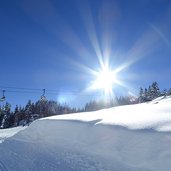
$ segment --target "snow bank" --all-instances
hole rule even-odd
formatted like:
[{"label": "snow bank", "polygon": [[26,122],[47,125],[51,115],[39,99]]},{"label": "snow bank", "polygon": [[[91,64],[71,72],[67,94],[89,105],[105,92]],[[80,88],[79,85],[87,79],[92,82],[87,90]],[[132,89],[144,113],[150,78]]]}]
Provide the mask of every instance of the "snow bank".
[{"label": "snow bank", "polygon": [[[118,107],[95,112],[65,115],[51,117],[35,121],[26,129],[22,131],[0,144],[0,150],[2,155],[0,155],[0,170],[3,171],[9,170],[14,171],[82,171],[162,171],[170,171],[171,167],[171,133],[155,131],[151,128],[170,131],[170,122],[171,116],[170,98],[164,98],[148,103],[129,106]],[[128,129],[122,126],[125,126],[132,129]]]},{"label": "snow bank", "polygon": [[16,128],[4,129],[0,129],[0,143],[1,143],[6,139],[13,136],[22,130],[23,130],[27,127],[14,127]]},{"label": "snow bank", "polygon": [[147,103],[138,104],[134,105],[121,106],[103,110],[92,112],[83,113],[66,115],[54,116],[48,118],[44,118],[44,119],[61,120],[74,120],[81,121],[85,122],[94,121],[96,120],[95,124],[116,125],[122,126],[126,127],[130,129],[154,129],[158,131],[171,131],[171,97],[161,97]]}]

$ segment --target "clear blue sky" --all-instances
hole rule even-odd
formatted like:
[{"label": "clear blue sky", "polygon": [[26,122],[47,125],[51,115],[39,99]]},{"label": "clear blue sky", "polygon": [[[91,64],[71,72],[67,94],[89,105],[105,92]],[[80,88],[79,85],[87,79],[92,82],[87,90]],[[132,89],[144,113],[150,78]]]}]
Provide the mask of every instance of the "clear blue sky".
[{"label": "clear blue sky", "polygon": [[[47,89],[47,93],[50,89],[56,90],[55,94],[47,94],[47,98],[61,101],[65,101],[70,104],[77,107],[82,105],[87,101],[95,98],[99,92],[84,92],[94,78],[85,68],[87,67],[96,70],[99,68],[98,52],[100,51],[104,59],[109,58],[110,68],[117,68],[123,65],[128,66],[118,73],[118,79],[122,81],[127,87],[115,86],[113,91],[117,94],[125,95],[129,92],[137,94],[140,86],[146,87],[154,81],[157,81],[162,89],[171,87],[171,79],[170,75],[171,71],[171,0],[120,0],[116,1],[112,0],[7,0],[5,1],[0,1],[0,19],[1,23],[0,30],[0,65],[1,71],[0,86],[37,89]],[[25,104],[29,98],[35,102],[41,95],[41,91],[35,93],[7,92],[15,90],[1,87],[0,90],[7,89],[6,93],[7,101],[13,104]]]}]

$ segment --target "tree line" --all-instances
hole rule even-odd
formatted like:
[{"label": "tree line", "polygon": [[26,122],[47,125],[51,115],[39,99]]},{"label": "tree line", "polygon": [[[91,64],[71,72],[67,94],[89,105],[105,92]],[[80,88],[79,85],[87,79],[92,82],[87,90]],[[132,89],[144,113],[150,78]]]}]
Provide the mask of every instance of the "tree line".
[{"label": "tree line", "polygon": [[133,96],[119,96],[121,97],[117,97],[105,100],[104,99],[100,100],[94,100],[89,102],[85,104],[84,111],[94,111],[106,108],[109,108],[123,105],[127,105],[134,104],[138,103],[138,98]]},{"label": "tree line", "polygon": [[140,102],[138,103],[147,102],[153,100],[158,97],[163,96],[167,96],[171,95],[171,88],[167,90],[168,89],[163,89],[165,90],[161,91],[157,82],[153,82],[148,88],[144,88],[144,90],[141,86],[140,88],[138,101]]},{"label": "tree line", "polygon": [[13,112],[11,109],[11,105],[7,102],[4,106],[0,106],[0,128],[7,128],[22,125],[27,125],[34,120],[40,118],[56,115],[71,113],[79,112],[79,109],[69,107],[66,104],[62,105],[59,103],[55,101],[51,100],[50,101],[46,100],[40,100],[34,103],[30,99],[24,107],[23,107],[16,105],[16,106]]}]

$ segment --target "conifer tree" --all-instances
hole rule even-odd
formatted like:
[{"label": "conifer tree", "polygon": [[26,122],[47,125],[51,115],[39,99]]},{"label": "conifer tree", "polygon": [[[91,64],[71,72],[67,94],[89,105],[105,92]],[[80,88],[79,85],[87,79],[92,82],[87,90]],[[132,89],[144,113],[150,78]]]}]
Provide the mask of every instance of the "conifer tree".
[{"label": "conifer tree", "polygon": [[10,124],[9,121],[10,113],[11,109],[11,105],[8,103],[7,102],[3,108],[3,112],[4,114],[1,124],[1,128],[8,128]]},{"label": "conifer tree", "polygon": [[151,87],[151,91],[152,99],[154,99],[160,96],[161,92],[160,94],[160,90],[157,82],[153,82]]},{"label": "conifer tree", "polygon": [[144,92],[142,87],[140,87],[139,98],[139,103],[145,102],[144,101]]}]

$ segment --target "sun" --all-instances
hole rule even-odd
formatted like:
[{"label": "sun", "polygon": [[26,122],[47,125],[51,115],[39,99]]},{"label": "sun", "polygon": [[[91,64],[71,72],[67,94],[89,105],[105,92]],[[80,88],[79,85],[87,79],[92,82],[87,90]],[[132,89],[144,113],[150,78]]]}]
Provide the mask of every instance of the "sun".
[{"label": "sun", "polygon": [[99,72],[96,72],[95,77],[96,77],[95,80],[92,85],[91,88],[96,90],[101,89],[105,94],[106,95],[112,95],[113,93],[113,88],[115,84],[115,83],[119,82],[117,80],[117,75],[115,71],[116,70],[112,70],[107,66],[109,65],[106,65],[102,67]]}]

